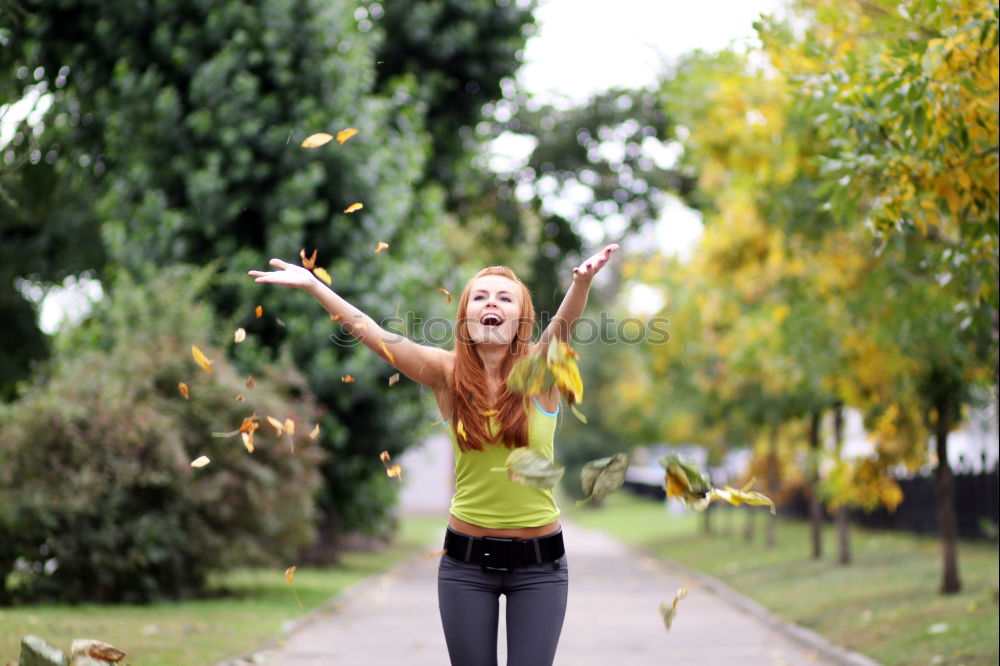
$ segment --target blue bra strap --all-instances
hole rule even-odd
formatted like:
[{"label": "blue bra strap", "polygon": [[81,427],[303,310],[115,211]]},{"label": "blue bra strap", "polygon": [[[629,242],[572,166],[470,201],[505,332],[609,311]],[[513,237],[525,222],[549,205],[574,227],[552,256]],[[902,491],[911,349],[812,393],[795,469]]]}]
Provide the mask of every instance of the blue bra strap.
[{"label": "blue bra strap", "polygon": [[540,404],[535,395],[532,398],[537,409],[543,414],[550,417],[556,417],[559,412],[559,406],[557,405],[555,412],[549,412],[544,409]]}]

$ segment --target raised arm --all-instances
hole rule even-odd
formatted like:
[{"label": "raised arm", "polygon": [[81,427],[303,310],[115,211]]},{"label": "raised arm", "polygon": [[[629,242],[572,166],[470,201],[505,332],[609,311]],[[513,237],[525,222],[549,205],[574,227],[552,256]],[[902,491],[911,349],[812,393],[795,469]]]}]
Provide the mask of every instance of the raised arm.
[{"label": "raised arm", "polygon": [[569,342],[576,323],[585,308],[592,279],[606,264],[610,258],[620,247],[616,244],[611,244],[585,261],[573,270],[573,281],[555,315],[546,328],[541,337],[540,343],[544,345],[554,336],[564,342]]},{"label": "raised arm", "polygon": [[271,271],[252,270],[247,273],[258,283],[279,285],[302,289],[312,294],[329,313],[334,320],[339,321],[345,330],[411,379],[436,391],[445,387],[447,382],[447,370],[450,353],[445,350],[418,344],[402,335],[385,330],[366,314],[340,296],[319,280],[306,268],[274,258],[268,263],[279,270]]}]

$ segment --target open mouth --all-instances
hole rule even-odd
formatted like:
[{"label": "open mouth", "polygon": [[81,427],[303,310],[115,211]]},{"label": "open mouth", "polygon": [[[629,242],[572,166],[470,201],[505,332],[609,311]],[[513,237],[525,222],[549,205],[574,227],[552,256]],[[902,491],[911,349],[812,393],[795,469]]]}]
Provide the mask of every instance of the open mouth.
[{"label": "open mouth", "polygon": [[487,313],[480,318],[480,323],[485,326],[499,326],[504,322],[500,316],[493,313]]}]

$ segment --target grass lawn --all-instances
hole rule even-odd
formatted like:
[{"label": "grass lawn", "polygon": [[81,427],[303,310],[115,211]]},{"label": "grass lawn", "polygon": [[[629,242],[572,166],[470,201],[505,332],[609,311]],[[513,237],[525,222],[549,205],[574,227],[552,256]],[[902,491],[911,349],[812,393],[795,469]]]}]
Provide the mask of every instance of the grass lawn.
[{"label": "grass lawn", "polygon": [[[214,583],[232,593],[203,600],[143,605],[46,605],[0,609],[0,664],[17,661],[21,636],[32,633],[67,652],[73,638],[88,637],[107,641],[127,653],[126,661],[136,666],[204,666],[228,657],[246,653],[281,635],[282,623],[302,615],[361,580],[419,552],[443,532],[444,518],[406,518],[396,539],[383,553],[346,552],[339,567],[326,569],[299,568],[291,585],[284,583],[284,570],[243,570],[220,576]],[[293,589],[302,605],[301,609],[293,593]]]},{"label": "grass lawn", "polygon": [[[869,656],[884,664],[963,664],[967,666],[998,663],[997,546],[963,542],[959,549],[959,569],[964,589],[960,594],[944,597],[937,593],[940,577],[940,552],[937,540],[900,533],[852,529],[853,563],[847,567],[836,564],[836,533],[831,526],[824,532],[824,557],[818,561],[810,559],[809,525],[803,521],[779,519],[775,547],[769,550],[763,547],[764,523],[771,516],[764,508],[713,508],[713,536],[702,532],[702,514],[669,515],[661,502],[619,492],[597,509],[570,509],[569,517],[581,526],[607,532],[662,559],[672,560],[717,578],[786,619],[812,629],[834,643]],[[747,511],[755,511],[756,539],[752,544],[743,539]],[[568,510],[572,502],[562,502]]]}]

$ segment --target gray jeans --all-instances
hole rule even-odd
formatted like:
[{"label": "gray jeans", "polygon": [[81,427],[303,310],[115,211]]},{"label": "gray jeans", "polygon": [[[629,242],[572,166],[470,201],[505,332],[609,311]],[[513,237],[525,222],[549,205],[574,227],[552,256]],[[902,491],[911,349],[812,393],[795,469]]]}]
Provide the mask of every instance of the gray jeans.
[{"label": "gray jeans", "polygon": [[440,559],[438,578],[438,594],[439,608],[452,666],[496,666],[499,611],[499,595],[506,595],[506,619],[508,664],[512,666],[552,666],[566,610],[568,583],[567,561],[565,555],[555,562],[518,567],[509,573],[485,573],[479,564],[466,563],[444,554]]}]

